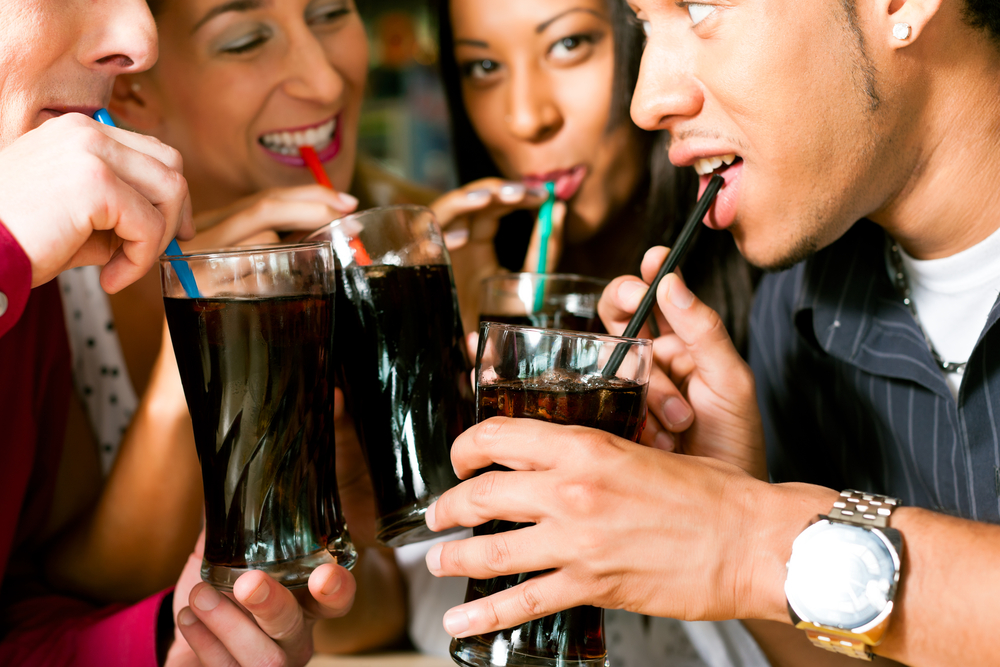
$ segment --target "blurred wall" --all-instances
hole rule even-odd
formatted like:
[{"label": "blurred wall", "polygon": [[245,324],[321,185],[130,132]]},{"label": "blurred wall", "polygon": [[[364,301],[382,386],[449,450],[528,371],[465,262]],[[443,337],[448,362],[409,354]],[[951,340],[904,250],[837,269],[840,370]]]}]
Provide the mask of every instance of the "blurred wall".
[{"label": "blurred wall", "polygon": [[438,77],[438,59],[436,18],[425,1],[417,0],[357,0],[359,13],[364,21],[370,41],[371,63],[368,89],[360,130],[360,149],[367,156],[376,160],[385,168],[410,180],[442,191],[456,186],[450,150],[446,104]]}]

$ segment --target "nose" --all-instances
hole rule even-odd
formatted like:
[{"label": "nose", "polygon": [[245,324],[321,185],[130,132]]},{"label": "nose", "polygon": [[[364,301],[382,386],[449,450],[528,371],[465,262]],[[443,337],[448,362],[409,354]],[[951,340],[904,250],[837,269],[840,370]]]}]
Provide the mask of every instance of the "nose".
[{"label": "nose", "polygon": [[80,46],[79,57],[85,66],[111,76],[123,73],[144,71],[152,67],[158,57],[156,25],[145,0],[112,0],[104,3],[89,3],[92,8]]},{"label": "nose", "polygon": [[552,96],[551,83],[536,65],[526,64],[519,67],[512,67],[506,121],[510,132],[520,139],[532,142],[542,142],[555,134],[563,127],[564,120],[556,101]]},{"label": "nose", "polygon": [[643,54],[637,83],[631,106],[631,116],[636,125],[647,130],[671,130],[678,122],[698,116],[705,102],[703,91],[685,63],[683,55],[675,51],[665,52],[649,42]]},{"label": "nose", "polygon": [[291,37],[285,59],[286,63],[285,78],[283,89],[291,97],[321,104],[333,104],[343,95],[346,85],[345,79],[334,65],[322,44],[307,27],[304,27]]}]

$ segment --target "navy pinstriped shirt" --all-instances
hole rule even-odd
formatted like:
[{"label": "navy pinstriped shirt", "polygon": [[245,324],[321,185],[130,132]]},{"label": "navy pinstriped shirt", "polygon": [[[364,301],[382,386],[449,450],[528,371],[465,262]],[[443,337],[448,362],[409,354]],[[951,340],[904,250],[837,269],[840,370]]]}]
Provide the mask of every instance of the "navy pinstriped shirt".
[{"label": "navy pinstriped shirt", "polygon": [[975,520],[1000,524],[1000,299],[994,305],[969,361],[956,402],[925,342],[922,332],[890,282],[885,266],[883,230],[871,222],[861,221],[835,243],[788,271],[766,276],[759,289],[751,319],[750,363],[755,373],[768,446],[768,464],[774,482],[807,481],[839,490],[850,488],[900,497],[905,503]]}]

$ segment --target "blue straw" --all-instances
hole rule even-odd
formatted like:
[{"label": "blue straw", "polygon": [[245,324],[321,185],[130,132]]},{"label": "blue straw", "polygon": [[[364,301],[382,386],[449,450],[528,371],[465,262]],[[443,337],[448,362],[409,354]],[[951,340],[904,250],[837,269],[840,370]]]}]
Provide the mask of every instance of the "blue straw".
[{"label": "blue straw", "polygon": [[[180,281],[182,286],[189,298],[201,298],[193,273],[187,263],[183,261],[178,260],[170,262]],[[94,113],[94,119],[103,124],[112,127],[116,127],[108,111],[103,108]],[[183,253],[178,244],[176,239],[172,239],[166,249],[166,256],[181,256]]]},{"label": "blue straw", "polygon": [[[540,228],[540,239],[539,258],[537,268],[537,273],[544,274],[548,272],[548,247],[552,230],[552,223],[553,209],[556,199],[554,182],[547,182],[545,186],[548,192],[548,197],[539,210],[538,221]],[[536,289],[534,304],[534,312],[540,312],[544,305],[544,293],[545,283],[543,277]]]}]

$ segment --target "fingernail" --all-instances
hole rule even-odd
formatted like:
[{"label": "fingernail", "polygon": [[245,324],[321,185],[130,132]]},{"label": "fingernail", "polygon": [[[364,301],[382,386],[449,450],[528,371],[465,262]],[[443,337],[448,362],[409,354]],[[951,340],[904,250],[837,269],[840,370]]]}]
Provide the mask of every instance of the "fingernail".
[{"label": "fingernail", "polygon": [[247,599],[247,603],[254,605],[259,605],[269,598],[270,588],[265,580],[257,588]]},{"label": "fingernail", "polygon": [[441,554],[444,546],[439,544],[433,546],[428,552],[425,559],[428,569],[433,574],[441,571]]},{"label": "fingernail", "polygon": [[654,440],[653,447],[656,449],[668,452],[673,452],[675,449],[675,442],[672,434],[666,431],[660,431],[656,436]]},{"label": "fingernail", "polygon": [[436,500],[427,507],[425,514],[425,522],[430,529],[434,531],[434,527],[436,524]]},{"label": "fingernail", "polygon": [[546,187],[542,186],[534,186],[527,189],[528,194],[534,197],[548,198],[549,193]]},{"label": "fingernail", "polygon": [[647,290],[643,286],[635,282],[630,281],[622,283],[618,290],[618,296],[621,303],[626,308],[634,304],[636,307]]},{"label": "fingernail", "polygon": [[333,570],[330,576],[321,588],[320,592],[324,597],[329,597],[335,594],[342,587],[341,577],[336,574],[336,570]]},{"label": "fingernail", "polygon": [[694,295],[684,284],[680,277],[672,276],[668,285],[668,298],[673,305],[681,309],[686,309],[690,307],[694,300]]},{"label": "fingernail", "polygon": [[345,207],[355,208],[359,205],[359,200],[353,196],[349,194],[345,193],[339,193],[338,197],[341,201]]},{"label": "fingernail", "polygon": [[517,183],[508,183],[500,188],[499,193],[501,198],[506,199],[519,199],[525,195],[526,188],[523,184]]},{"label": "fingernail", "polygon": [[463,245],[468,241],[470,234],[469,229],[459,229],[446,232],[444,238],[446,245],[449,249],[461,247]]},{"label": "fingernail", "polygon": [[477,201],[486,199],[491,198],[492,194],[490,190],[486,189],[477,189],[479,190],[474,190],[467,193],[466,194],[467,199]]},{"label": "fingernail", "polygon": [[444,626],[449,635],[456,637],[468,630],[470,626],[470,620],[468,616],[464,611],[456,610],[449,610],[445,615],[443,621]]},{"label": "fingernail", "polygon": [[199,592],[193,601],[194,606],[203,611],[210,611],[217,607],[221,600],[221,594],[212,587],[206,584]]},{"label": "fingernail", "polygon": [[664,410],[665,416],[671,426],[678,425],[685,422],[690,418],[691,414],[690,408],[681,400],[675,397],[669,397],[664,404]]},{"label": "fingernail", "polygon": [[185,607],[177,614],[177,623],[182,626],[188,627],[196,623],[198,620],[195,614],[191,611],[189,607]]}]

